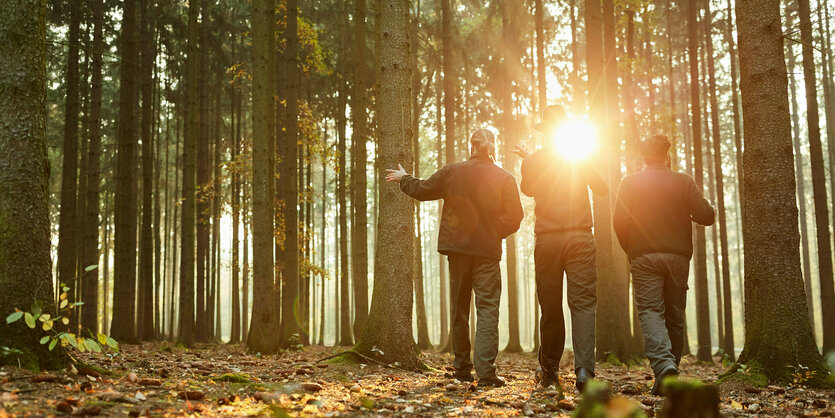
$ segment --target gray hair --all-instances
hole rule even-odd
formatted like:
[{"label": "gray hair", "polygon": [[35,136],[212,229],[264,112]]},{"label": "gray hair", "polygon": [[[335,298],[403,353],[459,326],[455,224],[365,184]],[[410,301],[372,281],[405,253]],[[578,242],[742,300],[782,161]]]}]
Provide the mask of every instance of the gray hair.
[{"label": "gray hair", "polygon": [[496,141],[494,133],[488,129],[482,129],[484,128],[474,131],[470,138],[470,147],[471,155],[484,158],[488,157],[494,160],[496,149]]}]

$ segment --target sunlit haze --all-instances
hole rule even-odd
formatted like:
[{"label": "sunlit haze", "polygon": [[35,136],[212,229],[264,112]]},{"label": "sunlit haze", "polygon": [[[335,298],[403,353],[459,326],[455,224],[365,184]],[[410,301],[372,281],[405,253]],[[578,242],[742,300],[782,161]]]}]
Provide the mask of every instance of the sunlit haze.
[{"label": "sunlit haze", "polygon": [[552,144],[555,150],[565,158],[572,161],[577,161],[589,157],[595,150],[597,146],[597,134],[596,129],[588,120],[576,118],[569,118],[558,128],[552,136]]}]

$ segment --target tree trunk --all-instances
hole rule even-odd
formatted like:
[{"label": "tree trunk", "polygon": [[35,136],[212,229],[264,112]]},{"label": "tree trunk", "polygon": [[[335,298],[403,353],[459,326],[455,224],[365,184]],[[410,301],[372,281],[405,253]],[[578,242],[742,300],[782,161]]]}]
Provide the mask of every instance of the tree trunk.
[{"label": "tree trunk", "polygon": [[142,202],[141,225],[139,256],[139,290],[138,297],[139,303],[137,315],[137,335],[140,340],[146,341],[154,339],[153,268],[153,227],[152,222],[153,200],[153,174],[154,148],[152,130],[153,106],[153,69],[155,58],[153,30],[154,2],[147,0],[141,0],[140,7],[140,85],[142,101],[141,115],[142,165]]},{"label": "tree trunk", "polygon": [[299,195],[298,182],[298,116],[299,76],[301,70],[298,59],[299,38],[298,33],[298,11],[297,0],[286,0],[287,16],[286,47],[286,104],[285,135],[281,145],[280,185],[284,190],[284,246],[277,256],[282,278],[281,305],[281,346],[285,348],[293,344],[294,335],[301,335],[298,312],[294,310],[299,294],[299,244],[298,199]]},{"label": "tree trunk", "polygon": [[275,162],[274,158],[275,140],[274,96],[275,88],[275,38],[274,34],[275,18],[275,0],[253,0],[252,5],[252,107],[253,122],[252,143],[252,193],[253,207],[252,211],[253,237],[253,309],[251,326],[247,340],[247,346],[250,351],[265,354],[276,353],[279,348],[279,321],[277,315],[274,280],[273,243],[274,232],[273,197],[275,191],[274,180]]},{"label": "tree trunk", "polygon": [[[414,232],[413,202],[399,190],[396,185],[381,184],[375,258],[375,282],[368,321],[361,340],[355,346],[356,351],[385,363],[399,362],[401,368],[416,369],[425,367],[416,355],[412,333],[413,262],[402,254],[413,254],[413,240],[401,240]],[[382,168],[395,167],[398,163],[408,167],[413,164],[409,123],[411,118],[409,52],[411,47],[408,36],[409,26],[409,3],[405,0],[396,0],[385,3],[380,11],[379,29],[381,41],[378,45],[380,85],[377,103],[379,138],[379,170],[375,175],[382,176]]]},{"label": "tree trunk", "polygon": [[[691,118],[694,164],[694,178],[699,189],[703,189],[703,174],[701,118],[701,102],[699,94],[698,47],[698,4],[694,1],[689,2],[687,22],[688,30],[688,51],[690,72]],[[705,230],[703,226],[695,225],[696,246],[694,255],[695,265],[695,290],[697,325],[697,360],[702,361],[712,361],[709,311]]]},{"label": "tree trunk", "polygon": [[198,134],[196,150],[196,181],[197,187],[196,202],[196,294],[195,340],[199,342],[205,342],[207,336],[206,305],[208,276],[209,238],[209,197],[207,191],[209,184],[209,98],[208,94],[209,70],[208,57],[210,41],[208,32],[210,19],[210,13],[208,9],[208,0],[194,0],[199,2],[201,10],[201,19],[199,25],[199,67],[198,88],[199,104],[197,120],[198,124]]},{"label": "tree trunk", "polygon": [[807,121],[810,147],[810,156],[818,255],[818,264],[821,298],[823,334],[823,353],[835,350],[835,283],[833,283],[833,271],[832,256],[829,226],[829,206],[826,187],[826,178],[820,132],[815,66],[814,60],[812,30],[809,0],[798,0],[804,76],[806,95]]},{"label": "tree trunk", "polygon": [[182,160],[183,164],[181,224],[180,241],[181,251],[179,273],[179,312],[178,341],[187,346],[192,346],[195,341],[195,317],[194,313],[195,269],[196,170],[197,160],[198,122],[198,86],[200,57],[199,46],[199,32],[197,16],[200,6],[198,2],[189,2],[188,13],[187,64],[185,105],[185,119]]},{"label": "tree trunk", "polygon": [[77,219],[78,167],[79,153],[78,149],[79,135],[78,129],[79,119],[79,61],[80,21],[82,20],[81,1],[70,2],[69,13],[69,30],[67,36],[68,50],[67,55],[66,86],[66,94],[64,110],[64,136],[63,141],[60,210],[58,234],[57,263],[58,283],[71,287],[69,302],[75,302],[76,277],[78,256],[77,242]]},{"label": "tree trunk", "polygon": [[[536,68],[537,90],[538,103],[537,110],[541,113],[548,104],[547,93],[547,85],[545,55],[544,16],[545,12],[544,7],[543,0],[535,0],[535,22]],[[537,352],[540,345],[540,331],[539,327],[540,317],[540,313],[538,295],[534,289],[534,303],[533,308],[534,312],[533,351]],[[579,58],[576,55],[576,24],[574,0],[570,1],[570,7],[572,38],[572,60],[576,63]],[[576,72],[577,66],[572,65],[572,78],[571,83],[576,93]],[[576,102],[578,98],[574,97],[572,103]]]},{"label": "tree trunk", "polygon": [[[84,224],[81,265],[83,267],[99,264],[99,250],[98,246],[99,230],[99,205],[101,138],[102,72],[102,53],[93,53],[91,57],[91,74],[89,132],[85,198],[86,202],[85,206],[86,210]],[[82,290],[81,325],[83,331],[88,330],[94,334],[98,333],[98,278],[100,267],[91,271],[83,271],[81,284]],[[92,4],[93,34],[93,51],[102,51],[104,47],[103,29],[104,21],[104,7],[103,0],[94,0]]]},{"label": "tree trunk", "polygon": [[[48,201],[49,169],[46,139],[46,100],[47,72],[46,20],[47,8],[45,1],[25,2],[0,0],[4,16],[0,24],[0,92],[4,100],[0,100],[0,224],[0,299],[0,313],[4,318],[16,308],[27,309],[34,300],[45,301],[50,310],[54,309],[50,251],[50,227]],[[27,354],[19,357],[13,354],[2,359],[3,365],[23,365],[28,368],[61,369],[68,363],[68,356],[60,349],[50,351],[38,341],[42,333],[30,329],[20,321],[9,325],[4,319],[0,324],[0,345],[20,350]]]},{"label": "tree trunk", "polygon": [[736,4],[740,61],[740,82],[746,144],[744,154],[744,185],[747,197],[743,219],[743,233],[745,237],[745,345],[738,363],[756,363],[771,381],[790,382],[792,372],[800,367],[818,371],[818,376],[825,376],[823,360],[816,347],[806,311],[799,252],[785,250],[799,247],[799,239],[794,177],[791,152],[791,125],[788,104],[786,71],[779,3],[750,0],[738,0]]},{"label": "tree trunk", "polygon": [[[348,186],[347,182],[346,137],[346,124],[345,113],[347,101],[347,87],[345,83],[340,81],[339,88],[336,121],[337,125],[339,164],[337,198],[338,202],[339,244],[339,315],[340,321],[338,341],[338,345],[345,346],[351,346],[354,342],[351,329],[349,267],[348,240],[348,230],[347,215],[348,211],[346,195]],[[343,63],[346,58],[342,57]]]},{"label": "tree trunk", "polygon": [[721,152],[721,139],[719,121],[719,112],[713,51],[712,26],[710,6],[709,2],[705,2],[706,14],[704,25],[707,50],[707,61],[709,81],[714,174],[716,190],[716,201],[719,224],[719,237],[721,253],[721,283],[722,295],[716,299],[717,306],[721,300],[723,304],[722,309],[716,309],[724,314],[716,320],[723,321],[722,333],[719,345],[731,359],[735,359],[734,344],[730,269],[727,230],[726,213],[724,199],[724,183]]},{"label": "tree trunk", "polygon": [[110,332],[113,338],[124,343],[132,343],[137,341],[135,324],[136,296],[137,205],[136,152],[137,145],[134,120],[136,100],[136,82],[139,64],[136,0],[125,0],[124,4],[121,43],[121,57],[119,105],[119,122],[116,140],[117,148],[115,205],[115,249],[113,316]]},{"label": "tree trunk", "polygon": [[368,239],[367,226],[367,152],[366,145],[368,133],[367,124],[367,100],[366,23],[366,0],[355,0],[354,33],[354,78],[351,110],[352,124],[352,208],[352,272],[355,305],[354,328],[354,339],[360,339],[368,313],[368,258],[367,243]]},{"label": "tree trunk", "polygon": [[[230,344],[240,343],[241,325],[240,267],[240,218],[241,212],[239,160],[240,144],[240,102],[236,84],[238,80],[234,77],[229,87],[230,103],[230,142],[231,184],[232,234],[231,297],[231,313]],[[235,52],[236,38],[233,34],[231,42],[232,62],[237,62]]]},{"label": "tree trunk", "polygon": [[[791,115],[793,134],[794,157],[799,217],[803,274],[808,314],[813,333],[815,329],[814,300],[812,294],[812,276],[809,238],[808,233],[805,168],[801,146],[799,111],[796,89],[796,58],[791,43],[787,42],[785,48],[787,57],[790,95]],[[793,26],[791,13],[786,9],[786,21],[789,28]]]}]

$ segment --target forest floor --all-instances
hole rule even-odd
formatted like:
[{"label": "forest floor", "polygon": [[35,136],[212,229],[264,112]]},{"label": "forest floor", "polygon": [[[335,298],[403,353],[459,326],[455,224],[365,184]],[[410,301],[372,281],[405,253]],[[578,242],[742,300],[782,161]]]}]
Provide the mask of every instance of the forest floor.
[{"label": "forest floor", "polygon": [[[533,378],[537,358],[531,353],[498,355],[499,372],[509,383],[503,388],[480,389],[475,385],[454,380],[446,369],[451,363],[451,354],[432,352],[421,354],[421,359],[434,370],[423,373],[408,372],[374,365],[316,362],[337,352],[335,348],[314,346],[276,356],[260,356],[247,353],[243,346],[207,345],[192,349],[179,348],[168,343],[148,343],[141,345],[123,345],[117,355],[80,354],[80,360],[95,367],[72,367],[68,370],[37,374],[18,368],[0,367],[0,416],[98,415],[137,416],[187,415],[230,416],[299,414],[325,416],[348,415],[570,415],[582,401],[574,386],[570,351],[564,356],[561,383],[564,390],[538,389]],[[835,390],[815,390],[794,386],[757,387],[743,382],[720,385],[720,411],[723,416],[772,415],[835,416]],[[664,398],[649,395],[653,377],[646,365],[598,365],[597,377],[608,384],[613,397],[608,406],[611,416],[640,412],[652,417],[663,408]],[[682,376],[713,384],[724,369],[720,364],[696,363],[691,357],[682,362]]]}]

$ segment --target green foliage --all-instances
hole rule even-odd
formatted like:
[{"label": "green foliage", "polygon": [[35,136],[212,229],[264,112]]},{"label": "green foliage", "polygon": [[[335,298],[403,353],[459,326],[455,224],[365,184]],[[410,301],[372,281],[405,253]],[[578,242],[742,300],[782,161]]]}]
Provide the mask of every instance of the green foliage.
[{"label": "green foliage", "polygon": [[220,382],[239,383],[249,383],[250,377],[244,374],[227,373],[213,380]]},{"label": "green foliage", "polygon": [[724,374],[720,378],[716,383],[720,385],[732,382],[738,382],[758,387],[764,387],[769,384],[769,380],[762,370],[761,366],[755,362],[751,362],[750,364],[745,364],[737,363],[733,364],[729,370]]},{"label": "green foliage", "polygon": [[[112,338],[104,334],[100,333],[86,337],[70,332],[55,330],[56,321],[66,326],[70,323],[70,318],[75,308],[83,305],[83,302],[69,303],[68,299],[70,288],[62,282],[61,286],[62,292],[59,296],[58,311],[56,316],[43,312],[46,304],[41,301],[34,301],[27,312],[17,309],[6,317],[6,323],[11,324],[23,319],[27,327],[38,333],[38,322],[42,331],[49,333],[40,338],[39,343],[47,346],[51,352],[59,344],[63,347],[72,347],[81,352],[94,352],[101,353],[107,350],[118,351],[118,343]],[[85,271],[91,271],[98,266],[92,265],[85,268]]]}]

